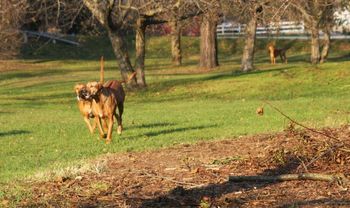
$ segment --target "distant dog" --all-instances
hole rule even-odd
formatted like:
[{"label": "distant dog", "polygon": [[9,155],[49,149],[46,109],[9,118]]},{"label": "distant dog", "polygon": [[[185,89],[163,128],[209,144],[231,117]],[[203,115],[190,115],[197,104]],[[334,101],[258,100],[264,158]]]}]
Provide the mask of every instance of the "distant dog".
[{"label": "distant dog", "polygon": [[[90,97],[85,84],[76,84],[74,88],[74,90],[77,96],[78,104],[79,109],[84,119],[85,123],[86,123],[91,134],[93,133],[95,128],[96,128],[96,122],[95,124],[94,120],[91,126],[90,119],[94,118],[94,114],[92,111],[92,101],[91,97]],[[103,57],[101,57],[100,66],[100,81],[103,82],[104,78],[104,66]]]},{"label": "distant dog", "polygon": [[287,49],[278,49],[273,46],[274,45],[269,45],[268,49],[269,51],[270,58],[271,64],[275,64],[276,62],[276,57],[279,56],[280,56],[282,62],[287,63],[287,58],[286,53]]},{"label": "distant dog", "polygon": [[[136,74],[135,72],[129,76],[128,80],[123,81],[119,81],[115,80],[109,81],[102,85],[102,83],[97,81],[87,83],[86,87],[88,91],[89,96],[88,97],[92,99],[92,111],[95,117],[95,123],[97,124],[101,138],[105,137],[104,130],[101,125],[101,121],[104,120],[107,125],[107,135],[106,142],[109,143],[111,142],[112,132],[114,120],[113,116],[117,117],[118,127],[117,131],[120,135],[123,129],[122,122],[122,116],[124,109],[125,92],[123,88],[122,83],[128,82],[133,79]],[[117,107],[119,114],[116,113]]]}]

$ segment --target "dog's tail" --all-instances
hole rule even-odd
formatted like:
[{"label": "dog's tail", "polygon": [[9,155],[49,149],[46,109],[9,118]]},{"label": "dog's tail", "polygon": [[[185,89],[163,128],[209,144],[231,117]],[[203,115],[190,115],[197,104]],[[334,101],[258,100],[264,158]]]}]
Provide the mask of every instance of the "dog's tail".
[{"label": "dog's tail", "polygon": [[131,81],[136,75],[136,72],[134,72],[125,80],[121,81],[121,83],[127,83]]},{"label": "dog's tail", "polygon": [[100,83],[102,83],[103,85],[104,81],[104,58],[105,57],[101,56],[100,63]]}]

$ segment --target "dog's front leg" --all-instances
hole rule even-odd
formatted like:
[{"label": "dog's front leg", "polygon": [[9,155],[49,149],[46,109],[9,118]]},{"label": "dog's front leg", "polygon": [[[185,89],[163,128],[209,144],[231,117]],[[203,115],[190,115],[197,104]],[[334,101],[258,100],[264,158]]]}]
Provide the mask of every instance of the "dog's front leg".
[{"label": "dog's front leg", "polygon": [[89,118],[85,117],[84,116],[84,120],[87,125],[89,130],[92,135],[93,133],[95,128],[95,124],[92,126],[91,126]]},{"label": "dog's front leg", "polygon": [[92,121],[92,132],[90,133],[94,133],[93,132],[96,128],[96,123],[94,118]]},{"label": "dog's front leg", "polygon": [[108,120],[109,120],[108,125],[108,130],[106,142],[108,145],[111,141],[113,126],[113,116],[110,116]]},{"label": "dog's front leg", "polygon": [[103,119],[101,119],[103,129],[105,132],[108,131],[107,119],[105,118]]},{"label": "dog's front leg", "polygon": [[105,138],[105,136],[101,123],[101,118],[99,116],[95,116],[95,123],[97,124],[99,131],[101,140],[103,138]]}]

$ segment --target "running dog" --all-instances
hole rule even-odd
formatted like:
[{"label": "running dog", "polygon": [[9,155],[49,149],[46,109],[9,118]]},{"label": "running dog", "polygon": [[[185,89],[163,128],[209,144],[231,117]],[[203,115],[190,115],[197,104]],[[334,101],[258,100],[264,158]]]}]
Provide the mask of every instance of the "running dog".
[{"label": "running dog", "polygon": [[271,64],[276,64],[276,57],[279,56],[280,56],[282,62],[287,63],[287,59],[286,54],[287,49],[284,48],[280,49],[275,48],[273,45],[269,45],[268,47],[270,58]]},{"label": "running dog", "polygon": [[[101,125],[101,121],[105,122],[107,128],[106,143],[110,143],[111,142],[114,119],[113,116],[117,117],[118,127],[117,131],[120,135],[123,129],[122,124],[122,116],[124,109],[125,92],[123,88],[122,83],[127,83],[136,76],[136,71],[129,76],[127,80],[123,81],[119,81],[115,80],[107,81],[104,85],[100,82],[88,82],[86,86],[88,91],[88,97],[92,99],[92,112],[94,113],[95,121],[99,130],[100,138],[105,138],[104,129]],[[119,114],[116,113],[117,107]]]},{"label": "running dog", "polygon": [[92,99],[89,98],[87,90],[85,84],[79,84],[75,85],[74,89],[77,96],[78,104],[79,109],[89,130],[92,135],[96,126],[94,122],[93,123],[91,126],[90,119],[94,117],[94,114],[92,112]]},{"label": "running dog", "polygon": [[[74,90],[77,96],[78,106],[80,111],[89,130],[92,135],[96,126],[96,122],[95,124],[94,120],[91,126],[90,119],[94,118],[94,114],[92,111],[92,100],[89,95],[85,84],[76,84],[74,88]],[[100,64],[100,82],[104,83],[103,82],[104,78],[104,66],[103,57],[101,57]]]}]

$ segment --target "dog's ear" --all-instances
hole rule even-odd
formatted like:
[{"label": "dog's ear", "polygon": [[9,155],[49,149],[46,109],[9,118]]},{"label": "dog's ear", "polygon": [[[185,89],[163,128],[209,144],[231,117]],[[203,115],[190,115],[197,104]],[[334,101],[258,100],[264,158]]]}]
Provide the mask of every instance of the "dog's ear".
[{"label": "dog's ear", "polygon": [[95,94],[104,86],[99,82],[93,81],[95,82],[88,82],[86,85],[86,86],[88,90],[91,94]]},{"label": "dog's ear", "polygon": [[96,87],[99,91],[103,86],[104,85],[100,82],[97,82]]},{"label": "dog's ear", "polygon": [[74,90],[77,94],[78,93],[79,89],[80,91],[83,86],[83,84],[79,83],[74,86]]}]

